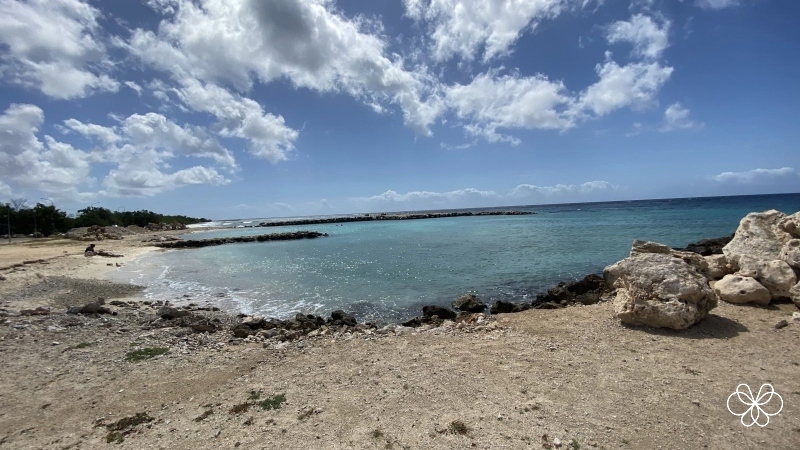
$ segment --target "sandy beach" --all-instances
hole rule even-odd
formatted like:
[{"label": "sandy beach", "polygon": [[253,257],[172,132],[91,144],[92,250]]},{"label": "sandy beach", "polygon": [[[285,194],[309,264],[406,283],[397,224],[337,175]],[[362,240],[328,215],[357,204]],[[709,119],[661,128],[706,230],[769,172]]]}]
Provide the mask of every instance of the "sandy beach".
[{"label": "sandy beach", "polygon": [[[155,326],[157,308],[145,303],[136,289],[103,280],[107,272],[153,250],[149,235],[99,243],[97,248],[125,256],[119,258],[83,257],[86,242],[44,239],[0,246],[0,351],[3,363],[0,369],[0,448],[19,449],[168,448],[327,449],[365,448],[428,449],[463,448],[506,449],[528,448],[685,449],[796,448],[800,440],[800,357],[796,351],[800,322],[792,321],[793,303],[783,303],[764,308],[736,306],[722,302],[705,321],[682,332],[626,327],[613,318],[611,303],[494,316],[479,326],[448,323],[439,327],[325,334],[286,342],[252,342],[235,338],[227,326],[214,333],[196,333],[185,327]],[[727,409],[726,400],[741,382],[755,389],[769,382],[783,398],[784,408],[764,427],[745,427]],[[100,299],[117,315],[66,315],[66,309]],[[166,348],[163,355],[131,362],[131,351]],[[20,310],[48,307],[51,314],[24,316]],[[226,326],[236,319],[211,312]],[[783,318],[789,326],[774,327]]]}]

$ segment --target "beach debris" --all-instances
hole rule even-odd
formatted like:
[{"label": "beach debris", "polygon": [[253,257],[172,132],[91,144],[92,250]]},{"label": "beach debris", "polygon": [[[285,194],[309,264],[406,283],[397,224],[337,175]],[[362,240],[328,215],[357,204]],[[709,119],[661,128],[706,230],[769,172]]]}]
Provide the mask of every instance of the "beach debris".
[{"label": "beach debris", "polygon": [[793,321],[800,321],[800,312],[794,312],[793,311],[792,316]]},{"label": "beach debris", "polygon": [[469,312],[478,313],[484,311],[487,307],[476,294],[469,293],[461,296],[456,299],[452,302],[452,307],[460,311],[465,311]]}]

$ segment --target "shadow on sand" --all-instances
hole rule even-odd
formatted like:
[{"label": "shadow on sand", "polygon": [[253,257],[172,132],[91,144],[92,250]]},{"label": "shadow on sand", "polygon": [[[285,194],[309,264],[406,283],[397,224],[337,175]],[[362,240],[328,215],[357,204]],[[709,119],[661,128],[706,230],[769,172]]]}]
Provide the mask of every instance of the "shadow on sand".
[{"label": "shadow on sand", "polygon": [[629,328],[640,330],[654,335],[693,339],[725,339],[737,336],[741,333],[748,332],[748,328],[739,322],[728,318],[709,313],[708,317],[699,323],[684,330],[675,330],[660,328],[625,326]]}]

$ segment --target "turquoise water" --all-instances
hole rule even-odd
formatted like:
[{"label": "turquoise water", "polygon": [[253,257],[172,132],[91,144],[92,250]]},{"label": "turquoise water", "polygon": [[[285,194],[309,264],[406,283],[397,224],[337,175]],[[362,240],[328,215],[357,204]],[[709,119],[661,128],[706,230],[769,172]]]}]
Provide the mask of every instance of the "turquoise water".
[{"label": "turquoise water", "polygon": [[800,210],[800,194],[707,198],[514,207],[539,213],[527,216],[493,216],[259,228],[238,228],[187,235],[189,239],[256,234],[306,229],[329,233],[329,237],[309,240],[229,245],[158,253],[146,256],[115,273],[112,278],[149,286],[145,295],[153,299],[208,302],[227,309],[284,318],[299,312],[324,315],[337,308],[353,312],[360,320],[391,321],[418,315],[422,304],[447,304],[462,293],[475,292],[488,302],[498,299],[517,301],[529,300],[555,283],[601,272],[605,266],[627,256],[633,239],[654,240],[677,248],[700,239],[733,234],[740,219],[748,212],[777,209],[789,214]]}]

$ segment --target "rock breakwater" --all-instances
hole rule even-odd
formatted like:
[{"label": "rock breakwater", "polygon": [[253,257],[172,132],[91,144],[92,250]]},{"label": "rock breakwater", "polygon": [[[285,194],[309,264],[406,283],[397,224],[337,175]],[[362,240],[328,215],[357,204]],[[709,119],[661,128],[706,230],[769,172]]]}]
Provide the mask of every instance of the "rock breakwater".
[{"label": "rock breakwater", "polygon": [[244,236],[224,238],[216,238],[193,240],[182,240],[170,242],[162,242],[154,245],[162,248],[196,248],[234,243],[239,243],[260,242],[286,240],[310,239],[326,236],[329,234],[313,231],[296,231],[298,232],[277,233],[253,236]]},{"label": "rock breakwater", "polygon": [[321,224],[353,222],[390,220],[410,220],[477,216],[505,216],[528,215],[536,214],[535,212],[510,210],[509,211],[458,212],[426,213],[390,214],[367,214],[360,216],[332,217],[322,218],[261,222],[256,226],[260,227],[291,226]]}]

